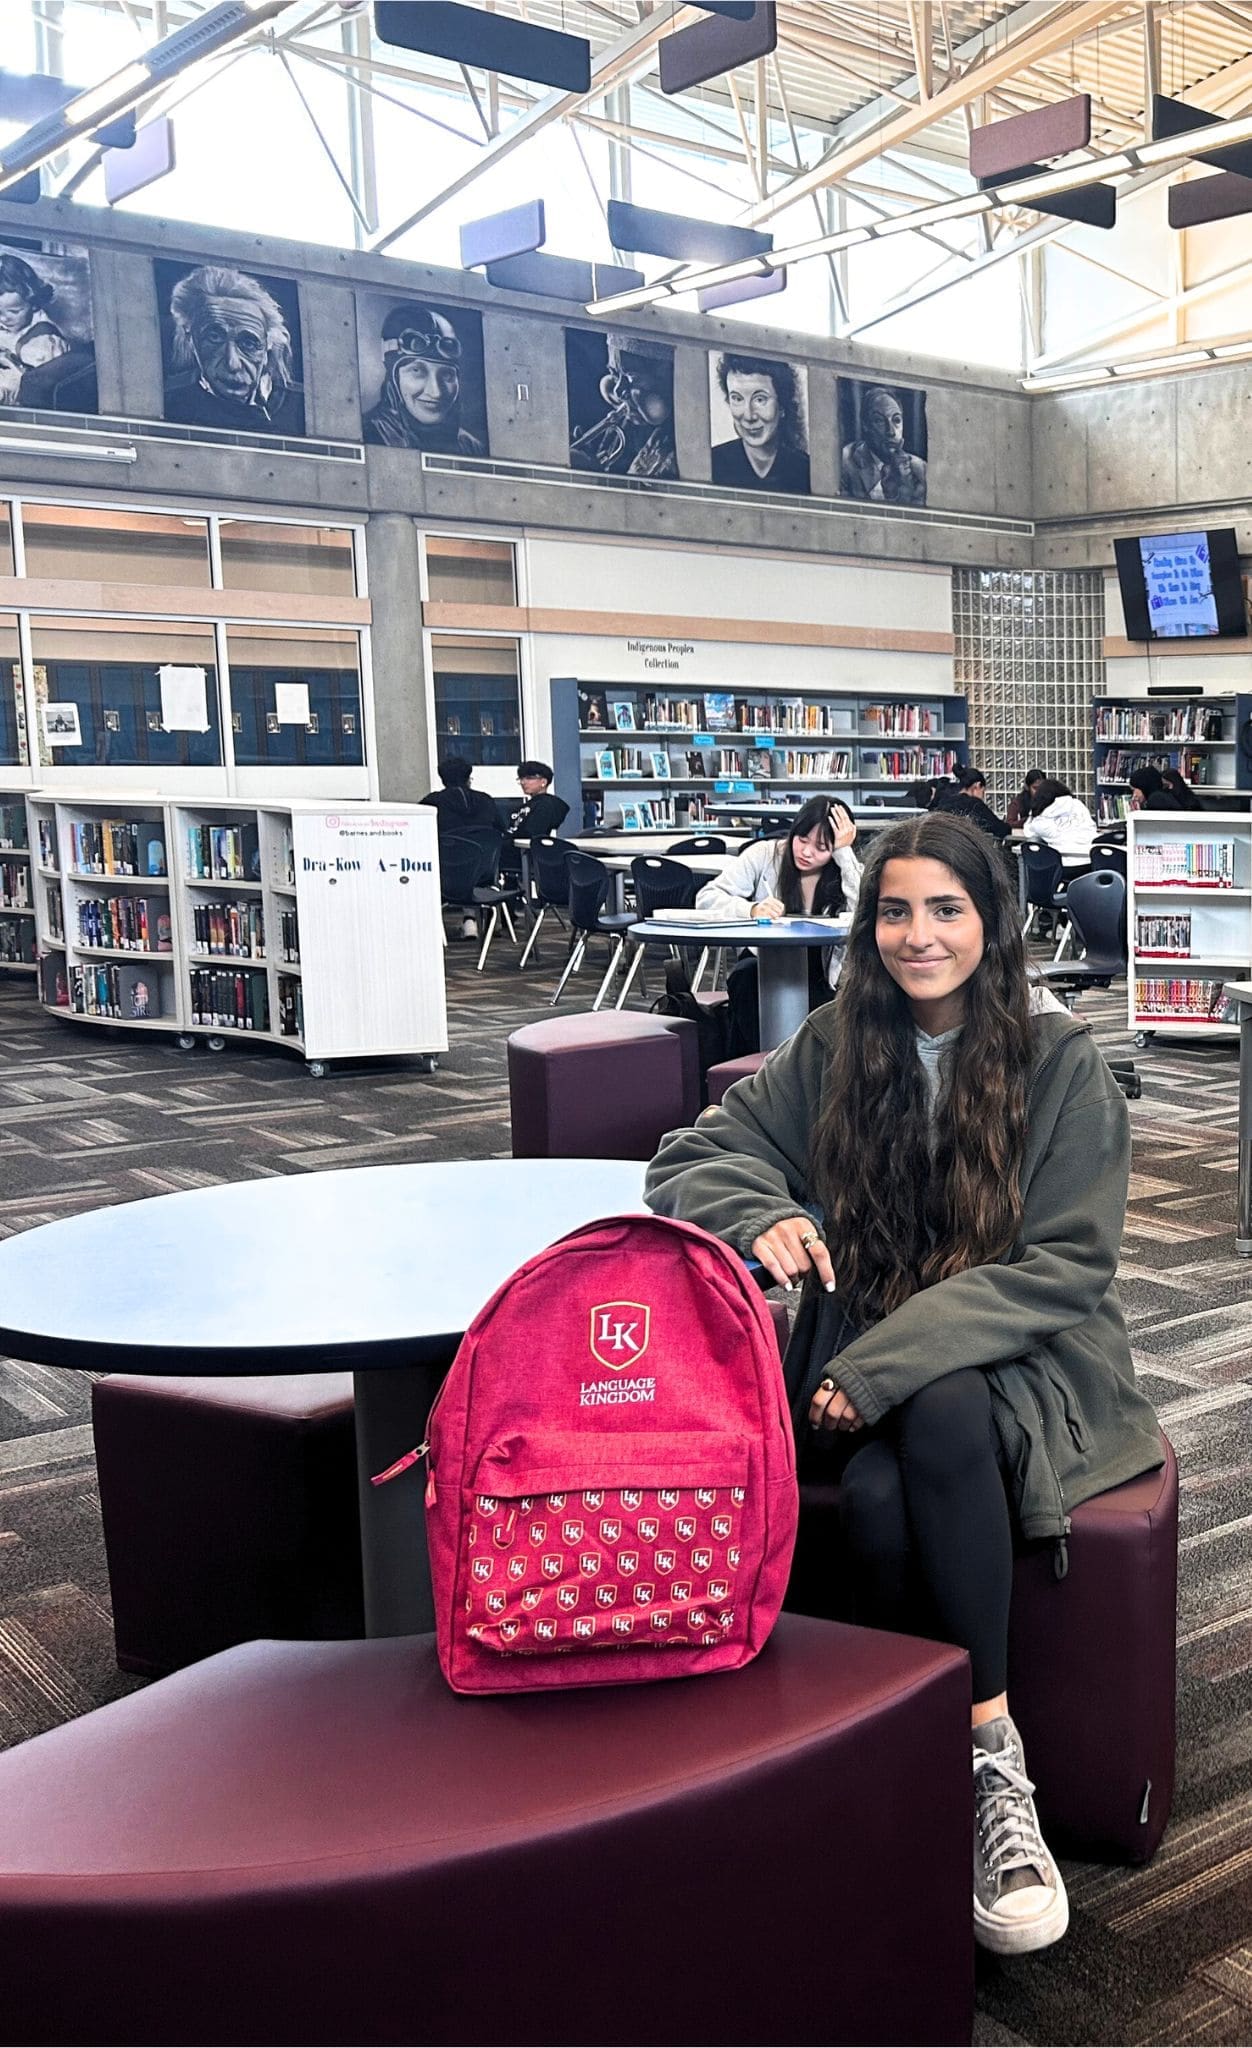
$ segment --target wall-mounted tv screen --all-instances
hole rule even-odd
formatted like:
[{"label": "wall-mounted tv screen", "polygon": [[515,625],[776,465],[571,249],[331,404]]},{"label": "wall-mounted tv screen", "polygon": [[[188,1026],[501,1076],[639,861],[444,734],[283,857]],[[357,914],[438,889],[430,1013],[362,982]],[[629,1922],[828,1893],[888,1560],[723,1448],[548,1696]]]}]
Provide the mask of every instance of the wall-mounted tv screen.
[{"label": "wall-mounted tv screen", "polygon": [[1234,528],[1116,539],[1115,552],[1128,639],[1141,641],[1195,637],[1246,636],[1247,625]]}]

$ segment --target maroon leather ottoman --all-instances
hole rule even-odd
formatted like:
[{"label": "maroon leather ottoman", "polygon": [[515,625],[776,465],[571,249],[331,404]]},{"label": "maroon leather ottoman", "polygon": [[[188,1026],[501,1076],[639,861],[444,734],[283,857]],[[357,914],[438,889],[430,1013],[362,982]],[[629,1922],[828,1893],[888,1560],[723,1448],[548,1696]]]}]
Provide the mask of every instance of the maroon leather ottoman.
[{"label": "maroon leather ottoman", "polygon": [[277,1377],[195,1378],[116,1375],[97,1380],[92,1391],[93,1425],[118,1662],[126,1670],[157,1676],[256,1637],[335,1638],[364,1635],[352,1382],[350,1373]]},{"label": "maroon leather ottoman", "polygon": [[[1021,1732],[1043,1826],[1053,1847],[1138,1864],[1152,1857],[1168,1822],[1174,1790],[1178,1505],[1178,1475],[1173,1449],[1164,1438],[1165,1466],[1102,1495],[1073,1510],[1066,1578],[1056,1579],[1052,1544],[1032,1545],[1015,1561],[1009,1647],[1009,1701]],[[840,1581],[837,1488],[802,1482],[800,1532],[786,1606],[804,1613],[835,1612]]]},{"label": "maroon leather ottoman", "polygon": [[665,1132],[693,1122],[701,1107],[697,1030],[689,1020],[625,1012],[588,1013],[528,1024],[510,1035],[507,1046],[513,1157],[651,1158]]},{"label": "maroon leather ottoman", "polygon": [[733,1675],[585,1692],[461,1700],[443,1685],[430,1637],[326,1645],[252,1642],[0,1755],[0,2040],[28,2044],[261,2043],[968,2043],[973,2001],[967,1659],[942,1646],[785,1615],[760,1659]]},{"label": "maroon leather ottoman", "polygon": [[766,1057],[764,1053],[753,1053],[719,1063],[709,1068],[707,1076],[708,1101],[710,1105],[720,1103],[727,1091],[735,1082],[749,1077],[759,1070]]}]

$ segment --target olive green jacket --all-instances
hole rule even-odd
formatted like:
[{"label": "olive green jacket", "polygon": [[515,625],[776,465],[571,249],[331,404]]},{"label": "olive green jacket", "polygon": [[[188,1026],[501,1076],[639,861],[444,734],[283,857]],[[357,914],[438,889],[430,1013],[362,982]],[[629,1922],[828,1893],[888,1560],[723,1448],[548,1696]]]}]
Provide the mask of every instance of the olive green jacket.
[{"label": "olive green jacket", "polygon": [[[969,1366],[988,1370],[995,1418],[1022,1534],[1028,1538],[1063,1537],[1072,1507],[1163,1462],[1154,1410],[1135,1384],[1127,1334],[1115,1284],[1130,1165],[1129,1118],[1120,1092],[1086,1029],[1067,1015],[1049,1013],[1031,1018],[1035,1045],[1022,1173],[1023,1217],[1019,1239],[998,1262],[958,1273],[914,1295],[876,1325],[852,1336],[837,1301],[809,1277],[787,1355],[786,1378],[798,1420],[827,1370],[871,1426],[934,1379]],[[694,1126],[667,1134],[648,1170],[644,1198],[654,1211],[701,1225],[746,1256],[757,1237],[780,1220],[814,1208],[807,1159],[837,1024],[837,1003],[823,1008]]]}]

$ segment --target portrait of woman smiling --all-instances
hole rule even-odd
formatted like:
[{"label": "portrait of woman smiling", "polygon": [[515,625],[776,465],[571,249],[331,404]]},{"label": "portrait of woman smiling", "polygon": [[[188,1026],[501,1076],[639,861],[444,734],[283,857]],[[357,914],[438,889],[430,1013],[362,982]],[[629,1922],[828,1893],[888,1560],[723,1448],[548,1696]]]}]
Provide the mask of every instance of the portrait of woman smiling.
[{"label": "portrait of woman smiling", "polygon": [[735,488],[808,494],[811,490],[805,404],[807,379],[804,370],[783,361],[735,353],[723,353],[711,359],[715,429],[719,411],[727,411],[734,437],[714,444],[712,451],[712,482]]}]

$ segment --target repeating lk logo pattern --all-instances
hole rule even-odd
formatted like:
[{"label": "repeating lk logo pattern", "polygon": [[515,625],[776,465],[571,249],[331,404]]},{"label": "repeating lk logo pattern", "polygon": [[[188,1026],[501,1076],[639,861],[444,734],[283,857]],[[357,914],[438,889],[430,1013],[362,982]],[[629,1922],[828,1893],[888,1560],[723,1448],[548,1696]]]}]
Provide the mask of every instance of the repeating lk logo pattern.
[{"label": "repeating lk logo pattern", "polygon": [[741,1556],[737,1532],[746,1492],[740,1487],[694,1489],[602,1489],[510,1499],[479,1495],[469,1511],[470,1589],[466,1599],[468,1635],[476,1642],[511,1654],[647,1644],[655,1646],[714,1646],[734,1638],[735,1584]]}]

